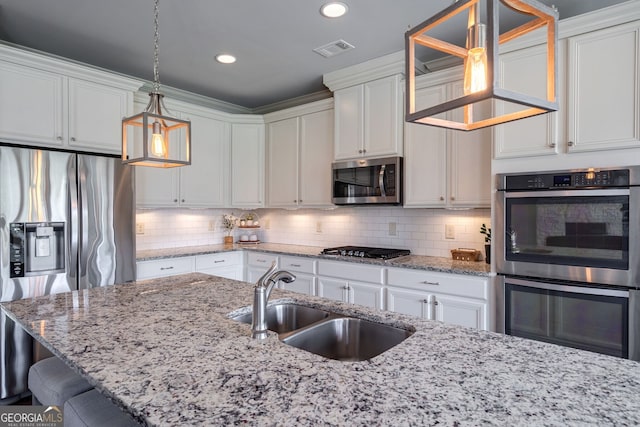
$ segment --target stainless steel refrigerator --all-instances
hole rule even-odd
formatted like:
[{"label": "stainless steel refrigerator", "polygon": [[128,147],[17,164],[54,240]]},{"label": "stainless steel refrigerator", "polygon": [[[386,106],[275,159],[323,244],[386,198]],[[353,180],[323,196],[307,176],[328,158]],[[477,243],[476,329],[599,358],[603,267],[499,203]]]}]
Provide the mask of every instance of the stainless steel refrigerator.
[{"label": "stainless steel refrigerator", "polygon": [[[127,282],[135,279],[135,219],[133,170],[117,158],[56,151],[0,146],[0,302]],[[10,401],[27,392],[27,378],[29,366],[41,357],[42,348],[20,327],[3,314],[0,314],[0,404]]]}]

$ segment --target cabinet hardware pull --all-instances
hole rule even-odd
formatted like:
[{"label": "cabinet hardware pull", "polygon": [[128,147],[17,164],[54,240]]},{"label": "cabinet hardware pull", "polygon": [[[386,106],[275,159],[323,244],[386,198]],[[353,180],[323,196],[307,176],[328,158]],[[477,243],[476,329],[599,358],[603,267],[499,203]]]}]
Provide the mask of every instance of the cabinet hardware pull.
[{"label": "cabinet hardware pull", "polygon": [[299,201],[295,200],[294,199],[293,203],[297,203]]},{"label": "cabinet hardware pull", "polygon": [[175,202],[173,203],[177,203],[178,200],[176,199],[172,200]]},{"label": "cabinet hardware pull", "polygon": [[368,150],[364,149],[362,151],[363,153],[367,153],[365,152]]},{"label": "cabinet hardware pull", "polygon": [[434,300],[434,305],[437,306],[438,305],[438,301],[436,300]]},{"label": "cabinet hardware pull", "polygon": [[70,138],[72,142],[75,142],[76,140],[76,138],[74,137],[72,137]]},{"label": "cabinet hardware pull", "polygon": [[439,282],[435,282],[425,281],[427,280],[420,282],[423,284],[439,286],[440,285]]},{"label": "cabinet hardware pull", "polygon": [[421,299],[421,303],[426,304],[430,303],[429,302],[427,299],[423,299],[422,301]]},{"label": "cabinet hardware pull", "polygon": [[182,201],[184,204],[185,200],[186,199],[181,199],[181,203]]},{"label": "cabinet hardware pull", "polygon": [[262,259],[258,259],[255,261],[262,263],[268,262],[266,260]]},{"label": "cabinet hardware pull", "polygon": [[574,145],[574,142],[572,141],[568,141],[567,145],[570,147]]},{"label": "cabinet hardware pull", "polygon": [[363,153],[363,150],[358,150],[358,151],[360,154]]},{"label": "cabinet hardware pull", "polygon": [[454,201],[455,200],[455,196],[451,196],[450,199],[450,200]]},{"label": "cabinet hardware pull", "polygon": [[301,199],[297,202],[301,203],[304,201]]},{"label": "cabinet hardware pull", "polygon": [[225,260],[214,260],[214,263],[221,263],[225,262]]},{"label": "cabinet hardware pull", "polygon": [[57,135],[56,140],[61,141],[62,141],[63,137],[62,139],[62,136],[58,136]]},{"label": "cabinet hardware pull", "polygon": [[549,146],[550,148],[554,148],[556,147],[556,143],[555,142],[551,142],[550,144],[549,142]]},{"label": "cabinet hardware pull", "polygon": [[175,268],[172,266],[168,267],[161,267],[160,270],[169,270]]},{"label": "cabinet hardware pull", "polygon": [[441,195],[439,199],[441,200],[439,201],[444,201],[444,197],[442,196]]},{"label": "cabinet hardware pull", "polygon": [[297,267],[301,267],[301,265],[299,264],[295,264],[291,263],[290,266]]},{"label": "cabinet hardware pull", "polygon": [[350,288],[348,286],[344,286],[343,289],[347,290]]}]

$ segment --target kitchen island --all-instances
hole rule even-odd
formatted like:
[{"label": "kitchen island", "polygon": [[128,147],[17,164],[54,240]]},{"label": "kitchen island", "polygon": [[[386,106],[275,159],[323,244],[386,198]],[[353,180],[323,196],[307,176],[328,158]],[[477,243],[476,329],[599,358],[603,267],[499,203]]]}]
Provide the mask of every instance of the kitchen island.
[{"label": "kitchen island", "polygon": [[488,332],[480,331],[274,289],[270,303],[286,300],[414,330],[414,334],[403,342],[369,361],[347,362],[332,360],[285,345],[273,333],[264,342],[250,338],[250,326],[234,321],[228,316],[248,311],[253,295],[252,285],[197,273],[128,284],[109,286],[5,303],[1,307],[55,354],[107,396],[145,425],[225,425],[245,423],[253,425],[462,425],[632,425],[640,423],[640,364],[631,361]]}]

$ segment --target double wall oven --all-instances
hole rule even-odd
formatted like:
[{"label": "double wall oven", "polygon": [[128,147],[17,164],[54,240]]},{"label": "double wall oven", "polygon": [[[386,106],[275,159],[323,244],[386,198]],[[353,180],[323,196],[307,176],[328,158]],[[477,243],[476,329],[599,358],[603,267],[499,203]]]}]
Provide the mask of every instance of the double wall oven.
[{"label": "double wall oven", "polygon": [[498,175],[495,233],[496,267],[504,290],[498,318],[504,319],[504,333],[640,361],[640,167],[632,167]]}]

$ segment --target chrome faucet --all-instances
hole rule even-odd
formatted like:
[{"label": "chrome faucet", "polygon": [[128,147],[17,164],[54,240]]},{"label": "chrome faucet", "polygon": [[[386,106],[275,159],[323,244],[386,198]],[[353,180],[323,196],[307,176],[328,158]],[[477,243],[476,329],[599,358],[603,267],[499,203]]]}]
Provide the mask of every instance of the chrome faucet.
[{"label": "chrome faucet", "polygon": [[262,276],[258,280],[254,288],[253,312],[251,329],[253,338],[264,339],[267,337],[266,307],[271,292],[276,283],[281,280],[288,284],[296,280],[296,276],[284,270],[276,271],[276,262],[274,261],[268,271]]}]

